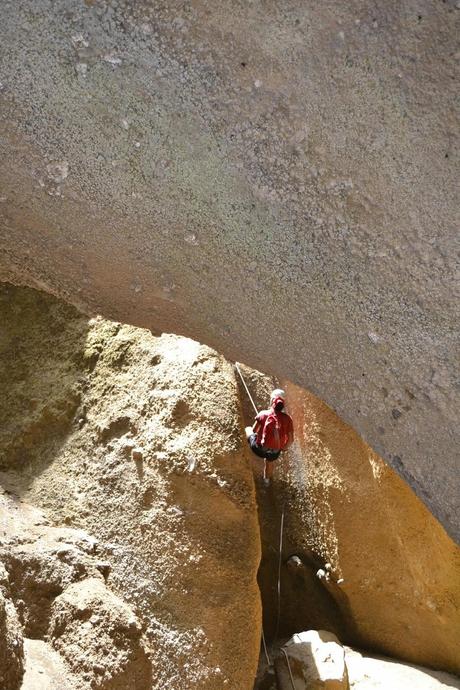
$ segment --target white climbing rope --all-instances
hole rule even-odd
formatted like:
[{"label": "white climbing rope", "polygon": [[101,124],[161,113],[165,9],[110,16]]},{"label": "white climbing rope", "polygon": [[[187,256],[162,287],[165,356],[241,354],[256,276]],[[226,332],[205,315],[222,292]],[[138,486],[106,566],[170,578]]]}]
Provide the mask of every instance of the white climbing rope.
[{"label": "white climbing rope", "polygon": [[263,627],[263,623],[262,626],[262,638],[264,650],[267,662],[270,667],[272,665],[268,652],[266,644],[264,632]]},{"label": "white climbing rope", "polygon": [[292,673],[289,660],[288,655],[285,649],[284,648],[280,648],[286,659],[288,669],[292,686],[293,690],[297,690],[296,689]]},{"label": "white climbing rope", "polygon": [[[246,384],[238,364],[236,361],[235,365],[244,387],[251,402],[257,416],[258,411],[253,399]],[[264,633],[263,624],[262,625],[262,638],[264,651],[268,665],[271,666],[272,664],[268,652]]]},{"label": "white climbing rope", "polygon": [[252,404],[256,414],[257,416],[258,412],[258,411],[253,399],[246,384],[237,362],[235,362],[235,366],[237,370],[242,382],[245,389]]},{"label": "white climbing rope", "polygon": [[278,573],[277,592],[278,596],[277,619],[275,632],[274,639],[276,640],[279,630],[280,617],[281,603],[281,573],[282,557],[283,535],[284,525],[285,505],[283,504],[281,519],[280,530],[279,553],[278,569]]}]

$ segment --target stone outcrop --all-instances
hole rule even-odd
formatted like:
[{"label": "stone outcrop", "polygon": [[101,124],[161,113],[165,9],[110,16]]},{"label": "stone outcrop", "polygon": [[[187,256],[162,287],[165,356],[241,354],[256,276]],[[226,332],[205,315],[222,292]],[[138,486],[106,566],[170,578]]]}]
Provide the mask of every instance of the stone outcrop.
[{"label": "stone outcrop", "polygon": [[[133,668],[145,670],[136,687],[145,688],[147,663],[138,642],[139,627],[131,628],[121,604],[110,605],[112,595],[125,600],[145,631],[142,646],[151,658],[149,690],[219,690],[223,688],[251,689],[256,669],[260,642],[260,596],[256,582],[260,545],[252,472],[242,444],[239,398],[231,365],[215,352],[192,341],[173,336],[153,337],[149,332],[100,319],[89,320],[69,307],[34,291],[9,289],[0,294],[0,321],[7,326],[2,335],[0,366],[1,395],[0,482],[18,497],[41,507],[53,521],[74,534],[84,529],[97,540],[96,552],[76,561],[72,543],[43,545],[31,557],[21,542],[8,551],[8,559],[19,558],[24,567],[15,569],[18,599],[26,600],[28,613],[41,606],[43,627],[47,626],[51,641],[75,674],[99,688],[120,689]],[[93,590],[102,587],[107,579],[108,609]],[[125,644],[119,644],[117,634],[124,634]],[[87,647],[94,648],[89,658],[84,654]],[[88,584],[96,576],[101,585]]]},{"label": "stone outcrop", "polygon": [[73,672],[88,682],[93,690],[125,690],[129,687],[133,690],[150,690],[152,683],[150,664],[142,645],[142,627],[133,613],[132,609],[107,589],[103,581],[95,578],[87,578],[66,588],[63,593],[54,600],[48,634],[54,648],[59,651]]},{"label": "stone outcrop", "polygon": [[[143,629],[142,648],[151,661],[152,690],[250,688],[257,664],[261,615],[256,580],[260,549],[252,469],[256,474],[263,553],[260,574],[266,636],[270,641],[276,626],[278,554],[280,519],[285,506],[279,635],[286,637],[305,629],[329,629],[344,642],[439,668],[458,670],[459,551],[441,526],[401,479],[327,406],[312,395],[287,383],[289,406],[296,423],[297,446],[278,462],[273,488],[259,485],[260,460],[250,459],[243,442],[243,427],[253,415],[246,393],[239,390],[232,367],[217,353],[192,341],[168,335],[157,338],[142,330],[97,318],[90,320],[57,300],[32,290],[9,287],[0,292],[0,319],[3,324],[0,364],[1,398],[0,483],[9,490],[8,550],[0,555],[9,564],[15,603],[27,633],[53,631],[49,641],[65,655],[66,646],[73,649],[74,677],[87,673],[104,688],[119,680],[109,677],[102,653],[95,652],[92,665],[84,654],[85,643],[92,647],[102,621],[109,632],[113,621],[100,600],[86,594],[87,580],[96,579],[130,608]],[[128,628],[124,650],[114,663],[121,679],[138,653],[146,661],[138,645],[139,628]],[[242,368],[258,407],[264,407],[273,382],[260,373]],[[25,501],[39,505],[60,528],[49,523]],[[115,636],[109,635],[103,646],[113,650]],[[60,619],[66,626],[59,636]]]},{"label": "stone outcrop", "polygon": [[411,485],[453,536],[460,538],[456,466],[458,396],[455,392],[457,297],[455,282],[457,151],[455,56],[459,9],[457,0],[391,0],[380,4],[358,1],[278,4],[222,2],[210,8],[207,2],[157,4],[130,0],[2,0],[0,11],[0,242],[0,279],[37,287],[58,295],[87,311],[161,331],[188,335],[237,360],[290,379],[316,393],[340,414]]},{"label": "stone outcrop", "polygon": [[0,632],[2,639],[0,662],[1,688],[7,690],[34,690],[38,687],[48,690],[76,689],[123,690],[129,685],[134,690],[149,690],[152,686],[150,663],[146,654],[142,627],[129,606],[109,590],[105,583],[111,566],[99,558],[97,541],[81,530],[52,526],[40,510],[0,489],[0,513],[2,517],[0,539]]},{"label": "stone outcrop", "polygon": [[15,608],[10,598],[6,593],[7,589],[8,575],[0,561],[0,687],[9,690],[20,690],[24,669],[23,634]]}]

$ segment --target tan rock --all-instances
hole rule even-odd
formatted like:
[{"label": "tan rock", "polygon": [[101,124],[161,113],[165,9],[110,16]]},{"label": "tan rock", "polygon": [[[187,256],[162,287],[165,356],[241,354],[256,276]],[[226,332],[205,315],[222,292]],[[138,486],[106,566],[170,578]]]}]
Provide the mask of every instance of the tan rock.
[{"label": "tan rock", "polygon": [[71,670],[95,690],[125,690],[128,686],[134,690],[151,690],[151,667],[142,644],[142,628],[131,608],[109,590],[100,579],[84,579],[70,586],[53,602],[51,619],[48,634],[52,645],[62,656]]},{"label": "tan rock", "polygon": [[[145,629],[146,648],[152,659],[151,686],[154,690],[211,690],[252,688],[259,653],[261,608],[256,576],[261,553],[252,473],[241,434],[239,401],[232,367],[217,353],[195,342],[169,335],[157,339],[146,331],[98,319],[90,320],[55,300],[31,291],[18,291],[16,300],[0,301],[0,321],[8,324],[5,351],[15,356],[0,359],[0,381],[10,381],[0,399],[0,414],[6,423],[0,427],[0,454],[4,471],[0,479],[31,502],[45,508],[54,522],[84,529],[96,538],[93,566],[105,571],[104,563],[111,564],[107,585],[134,610]],[[73,628],[70,604],[65,616],[82,672],[84,668],[84,632]],[[65,401],[73,394],[80,400],[78,409],[70,415]],[[143,462],[132,462],[131,449],[142,448]],[[59,411],[65,411],[57,431],[54,421]],[[30,583],[40,576],[41,567],[31,573]],[[19,353],[15,349],[16,337],[22,344]]]},{"label": "tan rock", "polygon": [[24,669],[24,662],[23,639],[22,631],[16,611],[11,599],[4,595],[3,588],[0,586],[0,687],[6,690],[18,690],[21,686]]},{"label": "tan rock", "polygon": [[[293,629],[302,629],[307,623],[316,627],[334,622],[333,630],[345,641],[417,663],[456,672],[460,672],[460,575],[460,550],[407,485],[329,408],[313,395],[286,383],[290,411],[295,419],[297,443],[280,465],[279,479],[289,497],[285,537],[302,559],[304,567],[296,573],[289,568],[283,569],[284,615]],[[317,606],[321,602],[325,603],[328,616]],[[299,588],[304,588],[304,596],[299,596]],[[320,571],[321,579],[313,576]]]}]

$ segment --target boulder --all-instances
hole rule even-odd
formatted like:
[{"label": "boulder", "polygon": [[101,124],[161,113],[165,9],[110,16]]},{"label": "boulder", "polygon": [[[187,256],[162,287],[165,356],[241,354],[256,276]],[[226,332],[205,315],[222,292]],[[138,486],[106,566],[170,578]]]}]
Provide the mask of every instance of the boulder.
[{"label": "boulder", "polygon": [[[149,332],[100,319],[89,319],[55,299],[32,290],[0,290],[0,322],[4,324],[5,344],[0,361],[0,380],[5,380],[5,393],[0,399],[0,452],[4,482],[27,502],[44,508],[55,524],[82,528],[95,538],[93,565],[81,557],[79,575],[70,552],[54,559],[52,600],[77,580],[105,574],[110,563],[108,586],[133,607],[144,626],[152,661],[152,684],[155,690],[213,690],[224,687],[248,690],[253,686],[260,646],[260,594],[255,580],[260,559],[260,544],[253,478],[241,429],[240,409],[233,367],[215,352],[197,343],[170,335],[155,339]],[[72,392],[82,400],[65,434],[56,440],[53,425],[47,426]],[[27,560],[31,580],[41,584],[43,572],[35,555]],[[32,587],[23,587],[19,568],[14,568],[18,588],[32,595]],[[42,430],[30,447],[24,445],[38,427]],[[25,545],[13,549],[26,563]],[[132,450],[142,451],[142,459],[132,456]],[[41,609],[42,624],[48,620]]]},{"label": "boulder", "polygon": [[142,632],[141,625],[130,607],[108,589],[100,579],[90,578],[69,586],[54,602],[49,630],[49,637],[52,645],[61,655],[75,674],[88,682],[93,690],[125,690],[128,686],[134,690],[151,690],[151,674],[150,665],[142,645]]},{"label": "boulder", "polygon": [[211,345],[228,356],[307,386],[333,407],[409,482],[454,537],[460,536],[455,477],[458,447],[455,330],[458,316],[456,290],[456,93],[457,0],[302,2],[288,4],[226,1],[209,10],[209,3],[175,3],[24,0],[1,3],[0,34],[3,58],[0,75],[0,280],[42,288],[88,311],[163,332],[179,333]]},{"label": "boulder", "polygon": [[25,637],[43,638],[48,628],[51,603],[69,584],[87,577],[105,578],[111,566],[97,557],[97,542],[84,531],[65,527],[56,527],[49,525],[42,512],[11,494],[9,495],[0,488],[0,509],[2,513],[2,525],[0,551],[0,558],[4,565],[7,576],[5,589],[15,606]]},{"label": "boulder", "polygon": [[292,680],[295,685],[295,690],[348,690],[349,688],[344,649],[336,636],[330,632],[310,630],[295,634],[282,648],[283,655],[276,661],[276,667],[278,682],[281,690],[292,690]]}]

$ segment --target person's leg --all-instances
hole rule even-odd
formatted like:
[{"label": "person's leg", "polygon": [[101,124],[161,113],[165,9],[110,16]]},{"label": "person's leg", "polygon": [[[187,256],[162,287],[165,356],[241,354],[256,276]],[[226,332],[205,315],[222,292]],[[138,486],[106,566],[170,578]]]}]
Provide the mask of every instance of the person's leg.
[{"label": "person's leg", "polygon": [[274,467],[274,462],[269,460],[265,459],[264,464],[264,479],[270,481],[273,475]]}]

